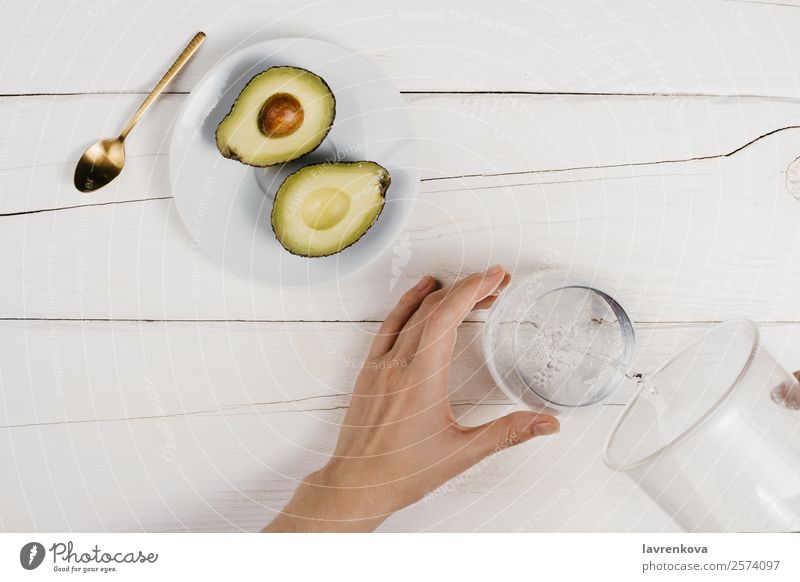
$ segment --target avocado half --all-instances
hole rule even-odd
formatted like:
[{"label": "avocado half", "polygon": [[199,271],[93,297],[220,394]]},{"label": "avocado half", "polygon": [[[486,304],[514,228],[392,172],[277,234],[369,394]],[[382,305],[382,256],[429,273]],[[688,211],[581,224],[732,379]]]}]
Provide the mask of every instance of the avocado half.
[{"label": "avocado half", "polygon": [[322,78],[305,69],[287,66],[270,68],[254,76],[242,90],[226,117],[220,122],[215,134],[217,147],[223,156],[249,165],[261,167],[284,163],[295,159],[316,149],[330,131],[335,115],[335,99],[329,87]]},{"label": "avocado half", "polygon": [[287,177],[276,193],[271,216],[271,224],[277,239],[284,248],[294,254],[307,257],[323,257],[337,253],[358,241],[377,220],[384,206],[385,194],[391,182],[390,173],[377,163],[368,161],[314,164],[304,167]]}]

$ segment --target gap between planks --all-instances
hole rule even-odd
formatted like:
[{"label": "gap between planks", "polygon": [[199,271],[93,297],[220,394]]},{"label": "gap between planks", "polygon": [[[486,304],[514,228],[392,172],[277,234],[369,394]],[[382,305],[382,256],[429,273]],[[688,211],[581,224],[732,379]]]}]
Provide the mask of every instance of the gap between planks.
[{"label": "gap between planks", "polygon": [[[449,176],[422,178],[420,182],[434,182],[472,178],[518,176],[551,173],[561,173],[578,171],[627,168],[686,163],[719,159],[730,157],[740,152],[763,139],[787,130],[800,129],[800,125],[789,125],[780,127],[763,133],[739,146],[727,152],[682,158],[613,164],[529,170],[512,171],[506,172],[465,174]],[[0,213],[0,218],[7,217],[13,217],[46,212],[53,212],[88,207],[145,202],[171,199],[172,195],[149,198],[117,201],[111,201],[34,210],[5,213]]]},{"label": "gap between planks", "polygon": [[[690,92],[616,92],[610,91],[602,92],[561,90],[557,91],[533,90],[512,90],[403,90],[398,92],[402,95],[461,95],[468,96],[472,95],[547,96],[554,96],[623,97],[639,98],[654,97],[733,99],[775,100],[786,102],[800,102],[800,98],[762,94],[733,94]],[[141,95],[146,97],[151,91],[143,90],[108,90],[110,91],[58,92],[0,93],[0,98],[39,97],[107,96]],[[189,95],[191,91],[164,91],[161,95]]]},{"label": "gap between planks", "polygon": [[[370,319],[360,319],[348,320],[332,319],[328,320],[322,319],[317,320],[305,319],[194,319],[114,318],[70,318],[22,317],[0,316],[0,322],[33,322],[74,323],[145,323],[150,324],[169,323],[227,323],[248,325],[249,324],[305,324],[309,325],[322,324],[359,324],[364,323],[381,324],[384,320]],[[703,326],[720,324],[727,320],[665,320],[661,321],[649,320],[637,320],[633,322],[636,326]],[[800,325],[800,320],[760,320],[756,322],[760,325],[776,326],[787,325]],[[462,322],[463,325],[482,325],[486,321],[475,319],[467,319]]]},{"label": "gap between planks", "polygon": [[[4,425],[0,426],[0,430],[83,424],[139,421],[146,420],[156,420],[170,418],[185,418],[195,416],[215,416],[239,410],[250,410],[239,414],[272,414],[322,412],[348,409],[349,405],[345,404],[326,407],[312,408],[298,408],[294,410],[283,410],[261,411],[259,407],[291,404],[307,400],[333,397],[329,395],[318,395],[301,399],[259,403],[248,403],[231,405],[215,409],[205,409],[192,411],[178,412],[156,415],[125,417],[116,417],[92,419],[80,419]],[[489,407],[496,406],[508,407],[514,404],[510,401],[451,400],[450,406],[456,408],[468,406],[473,407]],[[601,407],[624,407],[624,403],[602,403]],[[349,394],[342,394],[341,397],[349,397]]]}]

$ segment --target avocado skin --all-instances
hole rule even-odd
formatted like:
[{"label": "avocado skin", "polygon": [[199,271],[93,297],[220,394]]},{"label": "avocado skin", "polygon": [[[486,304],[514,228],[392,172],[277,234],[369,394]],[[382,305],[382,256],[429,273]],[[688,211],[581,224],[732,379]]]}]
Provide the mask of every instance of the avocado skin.
[{"label": "avocado skin", "polygon": [[[373,220],[370,224],[359,237],[349,244],[334,252],[323,255],[317,255],[311,256],[295,252],[287,247],[283,244],[275,231],[274,220],[274,210],[275,206],[273,202],[270,224],[276,239],[286,251],[295,256],[312,259],[329,257],[339,253],[360,241],[363,237],[373,226],[380,216],[386,204],[383,204]],[[302,170],[309,168],[324,166],[343,165],[351,165],[365,163],[372,163],[382,168],[384,172],[380,180],[381,191],[380,194],[385,201],[385,195],[391,183],[391,176],[387,169],[378,163],[370,160],[359,160],[357,161],[346,161],[311,164],[298,169],[287,177],[284,182]],[[276,193],[275,200],[277,200],[277,194],[283,185],[283,182]]]},{"label": "avocado skin", "polygon": [[222,118],[215,131],[215,143],[220,154],[224,157],[252,167],[259,168],[277,166],[302,158],[310,154],[320,147],[327,137],[333,126],[333,121],[325,130],[316,146],[307,152],[296,158],[282,162],[277,162],[273,164],[259,165],[251,164],[242,160],[236,152],[226,148],[224,151],[218,145],[217,134],[221,123],[233,113],[239,98],[253,82],[260,75],[274,68],[291,68],[311,74],[319,79],[332,98],[332,107],[333,119],[335,119],[336,111],[336,97],[325,80],[311,71],[305,68],[288,65],[275,65],[255,74],[242,89],[226,115]]}]

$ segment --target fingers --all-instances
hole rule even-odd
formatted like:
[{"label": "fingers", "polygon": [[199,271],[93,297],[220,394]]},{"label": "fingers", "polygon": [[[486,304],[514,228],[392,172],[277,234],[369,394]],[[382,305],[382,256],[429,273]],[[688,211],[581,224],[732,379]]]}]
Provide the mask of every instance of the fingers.
[{"label": "fingers", "polygon": [[771,391],[771,399],[777,404],[791,410],[800,410],[800,370],[793,373],[795,381],[786,382]]},{"label": "fingers", "polygon": [[488,456],[503,449],[525,442],[535,437],[550,435],[560,431],[560,422],[554,417],[547,414],[525,411],[514,412],[479,426],[465,429],[463,433],[468,443],[464,445],[465,461],[471,466]]},{"label": "fingers", "polygon": [[393,346],[398,335],[423,302],[424,298],[436,289],[435,280],[429,276],[425,276],[412,288],[403,295],[381,325],[373,341],[367,359],[373,359],[385,355]]},{"label": "fingers", "polygon": [[498,289],[507,276],[502,266],[496,265],[480,275],[469,277],[453,287],[451,291],[426,314],[414,360],[418,366],[429,366],[432,373],[448,367],[453,354],[458,327],[467,315],[476,305],[485,300]]}]

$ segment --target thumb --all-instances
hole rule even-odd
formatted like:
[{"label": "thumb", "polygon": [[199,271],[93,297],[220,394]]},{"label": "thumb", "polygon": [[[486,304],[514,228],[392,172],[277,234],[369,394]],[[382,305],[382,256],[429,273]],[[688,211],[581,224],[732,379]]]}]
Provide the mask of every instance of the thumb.
[{"label": "thumb", "polygon": [[465,436],[470,441],[466,448],[472,465],[490,455],[507,448],[527,441],[534,437],[549,435],[559,432],[561,426],[557,418],[547,414],[525,411],[511,413],[479,426],[469,428],[464,431]]}]

